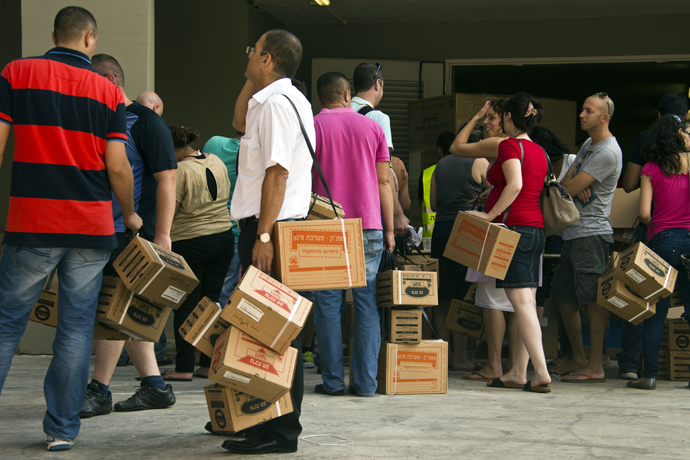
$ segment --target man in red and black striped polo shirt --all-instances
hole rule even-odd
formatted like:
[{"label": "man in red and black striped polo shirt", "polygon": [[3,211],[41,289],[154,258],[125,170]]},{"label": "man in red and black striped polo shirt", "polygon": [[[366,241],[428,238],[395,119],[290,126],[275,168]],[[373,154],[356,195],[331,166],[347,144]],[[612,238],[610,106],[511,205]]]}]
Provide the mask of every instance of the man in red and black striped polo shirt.
[{"label": "man in red and black striped polo shirt", "polygon": [[123,209],[125,225],[136,232],[142,221],[134,211],[132,171],[125,153],[126,127],[124,101],[117,87],[92,69],[90,60],[97,44],[97,24],[91,13],[80,7],[68,7],[59,11],[55,19],[53,37],[56,47],[43,56],[16,60],[7,65],[0,76],[0,162],[12,126],[15,134],[9,211],[0,263],[0,392],[3,386],[17,345],[26,327],[32,306],[36,303],[46,278],[55,267],[59,273],[58,323],[53,349],[54,355],[47,373],[44,386],[47,408],[43,423],[49,451],[70,449],[80,429],[79,415],[87,382],[94,321],[103,268],[116,242],[112,216],[111,187]]}]

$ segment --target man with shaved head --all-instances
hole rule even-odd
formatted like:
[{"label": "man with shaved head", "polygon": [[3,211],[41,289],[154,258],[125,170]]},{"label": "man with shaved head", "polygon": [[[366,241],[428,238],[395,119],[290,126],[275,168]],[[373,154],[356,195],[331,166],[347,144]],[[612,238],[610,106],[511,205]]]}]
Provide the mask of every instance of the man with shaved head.
[{"label": "man with shaved head", "polygon": [[[349,384],[349,393],[360,396],[373,396],[377,388],[378,358],[381,338],[380,321],[376,300],[376,276],[384,245],[392,251],[395,246],[393,226],[393,197],[389,182],[388,149],[383,129],[376,121],[358,114],[350,105],[350,86],[346,77],[339,72],[328,72],[319,77],[317,84],[318,97],[324,108],[315,116],[316,144],[315,151],[334,201],[342,204],[346,217],[362,219],[367,285],[353,290],[356,320],[352,361],[353,378]],[[340,308],[343,290],[315,291],[315,323],[319,344],[323,383],[315,386],[316,393],[335,396],[345,394]],[[326,196],[324,187],[317,178],[312,189],[319,195]],[[382,230],[382,216],[386,231]],[[356,171],[348,175],[343,171]]]},{"label": "man with shaved head", "polygon": [[155,92],[151,91],[145,91],[138,96],[136,102],[152,110],[161,117],[163,114],[163,104],[162,100]]},{"label": "man with shaved head", "polygon": [[[572,359],[555,370],[566,375],[562,381],[571,383],[605,381],[602,356],[608,312],[597,304],[597,283],[606,266],[613,232],[609,217],[613,197],[622,168],[622,150],[608,128],[615,109],[612,99],[605,93],[596,93],[585,100],[580,117],[580,127],[590,135],[581,148],[574,163],[569,169],[561,182],[573,197],[580,215],[579,221],[564,232],[565,244],[553,280],[554,301],[559,308],[572,349]],[[586,359],[582,338],[580,311],[586,310],[589,316],[590,336],[590,358]]]}]

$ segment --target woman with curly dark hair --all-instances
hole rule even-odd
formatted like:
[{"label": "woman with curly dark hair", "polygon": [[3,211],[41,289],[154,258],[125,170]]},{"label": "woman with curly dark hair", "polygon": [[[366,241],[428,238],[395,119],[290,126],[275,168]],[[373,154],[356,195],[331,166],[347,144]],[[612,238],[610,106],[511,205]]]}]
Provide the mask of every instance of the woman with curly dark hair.
[{"label": "woman with curly dark hair", "polygon": [[[680,285],[686,316],[690,316],[690,279],[681,259],[681,254],[690,254],[690,187],[688,173],[690,154],[690,125],[676,115],[667,115],[659,119],[643,152],[647,163],[643,166],[641,174],[641,189],[639,215],[640,222],[648,225],[647,235],[649,247],[678,271],[677,281]],[[656,378],[658,374],[658,364],[664,325],[671,299],[667,298],[657,302],[655,315],[644,321],[644,377],[627,383],[627,387],[651,390],[656,389]]]}]

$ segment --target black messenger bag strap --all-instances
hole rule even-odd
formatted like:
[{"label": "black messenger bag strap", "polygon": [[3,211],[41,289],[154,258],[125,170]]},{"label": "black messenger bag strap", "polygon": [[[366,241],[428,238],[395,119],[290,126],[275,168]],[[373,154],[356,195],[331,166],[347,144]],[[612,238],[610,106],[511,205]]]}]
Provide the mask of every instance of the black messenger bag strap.
[{"label": "black messenger bag strap", "polygon": [[300,128],[310,153],[316,169],[326,192],[327,196],[334,211],[336,218],[338,215],[338,213],[331,195],[327,184],[314,150],[302,121],[301,117],[294,104],[286,94],[282,94],[290,103],[294,110],[300,125]]}]

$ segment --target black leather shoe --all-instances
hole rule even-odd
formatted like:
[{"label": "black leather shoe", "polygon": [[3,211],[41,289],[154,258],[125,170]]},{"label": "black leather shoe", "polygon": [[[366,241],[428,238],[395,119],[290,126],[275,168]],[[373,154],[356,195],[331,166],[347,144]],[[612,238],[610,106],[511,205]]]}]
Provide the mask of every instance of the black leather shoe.
[{"label": "black leather shoe", "polygon": [[344,395],[344,390],[337,390],[333,392],[329,392],[324,388],[323,384],[319,384],[315,386],[315,393],[332,396],[340,396]]},{"label": "black leather shoe", "polygon": [[627,382],[627,387],[639,389],[650,390],[656,390],[656,378],[643,378],[636,380]]},{"label": "black leather shoe", "polygon": [[150,386],[142,386],[137,390],[133,396],[126,400],[115,404],[114,407],[115,411],[123,412],[130,411],[136,411],[152,409],[161,409],[169,407],[175,404],[176,399],[173,393],[171,385],[167,384],[165,390]]},{"label": "black leather shoe", "polygon": [[96,416],[109,414],[112,410],[112,395],[110,391],[106,397],[100,392],[96,383],[92,382],[88,384],[86,393],[82,408],[79,414],[79,418],[88,418]]},{"label": "black leather shoe", "polygon": [[222,448],[236,454],[251,455],[256,455],[274,453],[293,453],[297,451],[297,449],[290,449],[282,447],[274,440],[260,437],[255,440],[235,441],[227,440],[222,444]]}]

